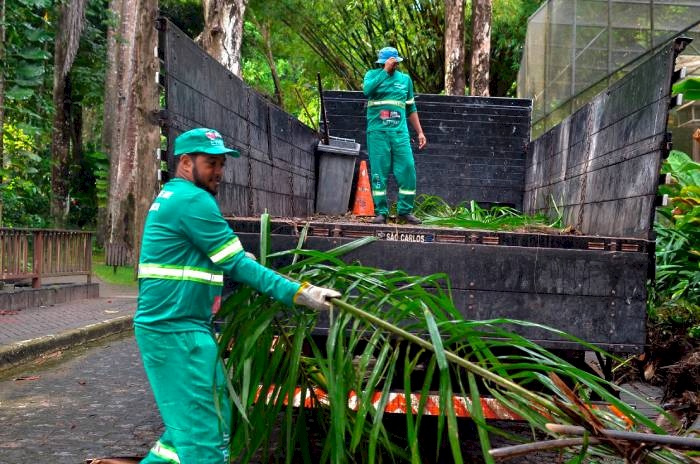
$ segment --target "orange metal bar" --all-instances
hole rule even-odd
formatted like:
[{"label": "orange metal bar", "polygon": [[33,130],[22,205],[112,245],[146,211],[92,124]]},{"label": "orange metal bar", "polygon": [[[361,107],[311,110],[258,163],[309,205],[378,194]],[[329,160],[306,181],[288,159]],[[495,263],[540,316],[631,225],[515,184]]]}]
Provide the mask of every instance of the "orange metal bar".
[{"label": "orange metal bar", "polygon": [[[404,414],[417,414],[421,401],[421,394],[412,392],[408,398],[404,392],[389,392],[384,411],[389,413]],[[493,420],[523,420],[520,416],[508,409],[494,398],[481,398],[480,402],[484,417]],[[303,394],[304,399],[303,408],[313,408],[329,404],[327,393],[321,389],[316,387],[307,389]],[[451,401],[457,417],[470,418],[471,399],[454,395]],[[440,404],[440,396],[436,394],[429,394],[424,400],[422,415],[435,416],[440,415],[441,411]],[[356,392],[350,392],[348,399],[348,407],[352,410],[357,411],[360,405],[360,401]],[[300,407],[302,403],[302,388],[296,387],[291,403],[295,407]],[[376,391],[370,397],[371,406],[376,409],[382,403],[382,392]],[[271,386],[265,396],[265,402],[277,401],[276,387]],[[256,402],[260,399],[263,387],[259,387],[256,396]],[[286,396],[283,401],[285,405],[289,404],[289,400]]]}]

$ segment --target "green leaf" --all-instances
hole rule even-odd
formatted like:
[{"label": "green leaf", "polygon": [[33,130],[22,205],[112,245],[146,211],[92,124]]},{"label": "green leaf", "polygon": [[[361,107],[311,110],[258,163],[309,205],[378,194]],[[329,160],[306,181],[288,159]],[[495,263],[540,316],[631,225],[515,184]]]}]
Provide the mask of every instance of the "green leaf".
[{"label": "green leaf", "polygon": [[260,225],[261,223],[260,232],[260,249],[259,251],[260,255],[258,259],[261,265],[266,266],[267,264],[268,255],[270,254],[270,217],[266,210],[261,216]]},{"label": "green leaf", "polygon": [[51,7],[53,2],[50,0],[16,0],[24,6],[35,9],[47,9]]},{"label": "green leaf", "polygon": [[27,100],[35,94],[34,90],[28,88],[16,86],[14,86],[6,92],[5,97],[9,100]]},{"label": "green leaf", "polygon": [[45,70],[43,65],[24,64],[26,65],[18,67],[16,71],[18,79],[29,80],[34,80],[41,77],[44,73]]},{"label": "green leaf", "polygon": [[28,60],[46,60],[51,58],[51,54],[47,51],[43,49],[35,47],[30,48],[25,48],[16,53],[21,57]]},{"label": "green leaf", "polygon": [[438,366],[441,371],[447,369],[447,362],[442,344],[442,340],[433,316],[425,306],[423,312],[430,335],[431,340],[435,350]]}]

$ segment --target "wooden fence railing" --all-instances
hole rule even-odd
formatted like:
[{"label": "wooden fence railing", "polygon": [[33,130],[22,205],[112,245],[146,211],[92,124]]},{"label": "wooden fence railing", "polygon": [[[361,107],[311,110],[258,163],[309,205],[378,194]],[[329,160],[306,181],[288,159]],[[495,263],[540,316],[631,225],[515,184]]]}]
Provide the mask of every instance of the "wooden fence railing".
[{"label": "wooden fence railing", "polygon": [[92,261],[92,232],[43,229],[24,229],[0,228],[0,281],[11,281],[32,278],[32,288],[40,287],[42,277],[73,275],[87,275],[87,283],[91,283]]}]

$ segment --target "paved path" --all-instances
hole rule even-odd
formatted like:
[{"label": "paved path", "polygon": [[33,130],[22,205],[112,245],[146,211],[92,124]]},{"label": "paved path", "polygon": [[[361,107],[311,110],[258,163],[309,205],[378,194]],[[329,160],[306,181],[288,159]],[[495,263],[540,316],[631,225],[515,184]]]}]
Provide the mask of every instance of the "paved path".
[{"label": "paved path", "polygon": [[0,314],[0,346],[5,346],[14,343],[44,336],[57,334],[61,332],[115,319],[119,317],[133,315],[137,301],[133,298],[100,298],[98,299],[86,299],[50,306],[14,311],[5,311]]},{"label": "paved path", "polygon": [[64,359],[59,363],[35,365],[26,371],[13,371],[10,376],[0,377],[0,464],[38,463],[75,464],[85,462],[85,458],[123,455],[144,455],[162,432],[161,421],[143,370],[136,344],[132,336],[128,335],[120,339],[112,339],[90,348],[71,351],[69,359]]},{"label": "paved path", "polygon": [[136,306],[137,288],[133,286],[116,286],[99,282],[101,298],[80,300],[59,304],[19,310],[0,310],[0,371],[19,366],[29,361],[112,334],[130,330]]}]

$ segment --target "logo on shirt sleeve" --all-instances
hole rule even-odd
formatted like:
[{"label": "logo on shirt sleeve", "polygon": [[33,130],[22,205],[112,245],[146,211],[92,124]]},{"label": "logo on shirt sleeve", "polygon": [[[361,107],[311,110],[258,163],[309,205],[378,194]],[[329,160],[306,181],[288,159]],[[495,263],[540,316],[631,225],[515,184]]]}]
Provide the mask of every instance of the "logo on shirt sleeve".
[{"label": "logo on shirt sleeve", "polygon": [[221,296],[216,296],[214,299],[212,306],[212,314],[217,314],[220,309],[222,300]]}]

